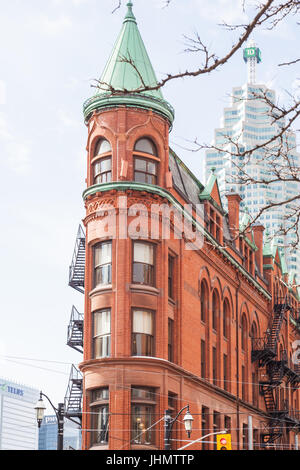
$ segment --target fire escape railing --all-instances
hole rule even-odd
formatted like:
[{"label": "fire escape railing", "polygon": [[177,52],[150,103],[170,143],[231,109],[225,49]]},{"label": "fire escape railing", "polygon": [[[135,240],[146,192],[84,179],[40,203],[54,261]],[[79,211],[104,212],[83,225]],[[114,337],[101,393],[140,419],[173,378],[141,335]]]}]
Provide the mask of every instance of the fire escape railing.
[{"label": "fire escape railing", "polygon": [[289,298],[287,296],[283,298],[277,297],[274,303],[273,315],[269,322],[269,326],[263,338],[252,338],[252,345],[251,358],[252,362],[258,362],[258,367],[266,367],[266,374],[269,379],[260,382],[260,392],[264,399],[266,410],[269,416],[268,425],[268,430],[261,434],[261,442],[262,446],[266,447],[282,436],[283,432],[283,424],[288,414],[288,410],[284,409],[280,409],[278,398],[277,388],[281,383],[288,370],[288,362],[286,354],[282,353],[280,358],[277,360],[277,353],[280,330],[287,311],[291,309]]},{"label": "fire escape railing", "polygon": [[65,411],[65,415],[70,418],[77,418],[79,421],[78,425],[81,423],[82,415],[82,408],[83,386],[83,378],[81,372],[73,364],[72,366],[68,386],[64,402]]},{"label": "fire escape railing", "polygon": [[300,364],[296,364],[290,359],[286,357],[285,366],[285,374],[287,378],[287,382],[290,383],[292,387],[298,387],[300,383]]},{"label": "fire escape railing", "polygon": [[79,292],[84,293],[85,268],[85,248],[86,240],[84,232],[80,224],[79,227],[76,239],[75,247],[70,268],[69,269],[69,285]]},{"label": "fire escape railing", "polygon": [[73,305],[72,309],[70,321],[68,328],[67,341],[67,345],[81,353],[83,353],[83,336],[84,316],[81,312],[80,314],[77,309]]}]

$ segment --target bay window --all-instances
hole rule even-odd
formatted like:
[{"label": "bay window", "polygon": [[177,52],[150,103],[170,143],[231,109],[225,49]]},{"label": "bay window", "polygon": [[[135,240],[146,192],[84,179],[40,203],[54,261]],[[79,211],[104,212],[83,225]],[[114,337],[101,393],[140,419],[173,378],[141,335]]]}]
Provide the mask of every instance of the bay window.
[{"label": "bay window", "polygon": [[154,312],[146,310],[133,309],[132,332],[132,356],[154,356],[155,351],[154,336]]},{"label": "bay window", "polygon": [[111,152],[112,152],[110,143],[106,139],[101,139],[97,144],[95,149],[93,163],[93,184],[97,184],[106,183],[111,181],[112,171],[112,165]]},{"label": "bay window", "polygon": [[155,392],[153,388],[139,387],[141,388],[133,387],[131,395],[131,408],[132,422],[131,426],[132,430],[132,441],[134,444],[145,445],[151,445],[155,444],[155,432],[153,428],[149,429],[155,423]]},{"label": "bay window", "polygon": [[91,421],[92,425],[91,444],[94,445],[103,445],[108,444],[109,432],[109,388],[103,388],[92,391],[91,398],[91,402],[90,407],[92,415],[92,419]]},{"label": "bay window", "polygon": [[158,166],[157,158],[157,150],[153,142],[149,139],[145,138],[140,138],[136,143],[134,149],[134,181],[144,183],[157,185]]},{"label": "bay window", "polygon": [[154,269],[154,246],[149,243],[134,242],[133,249],[133,283],[138,284],[143,284],[151,286],[154,286],[155,282]]},{"label": "bay window", "polygon": [[112,259],[112,246],[111,241],[107,242],[103,242],[95,245],[94,250],[94,287],[98,287],[96,286],[111,284]]},{"label": "bay window", "polygon": [[94,323],[93,344],[94,358],[110,357],[111,328],[111,311],[108,309],[104,310],[98,311],[94,313]]},{"label": "bay window", "polygon": [[134,166],[135,170],[134,177],[134,181],[138,182],[151,184],[156,185],[157,183],[157,164],[156,162],[141,158],[136,157],[134,161]]}]

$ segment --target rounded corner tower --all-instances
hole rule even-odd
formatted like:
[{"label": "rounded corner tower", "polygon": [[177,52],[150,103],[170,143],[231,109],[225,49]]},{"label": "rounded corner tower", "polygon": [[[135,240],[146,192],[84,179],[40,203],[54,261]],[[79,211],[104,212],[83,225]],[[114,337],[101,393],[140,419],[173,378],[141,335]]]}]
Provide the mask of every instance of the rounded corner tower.
[{"label": "rounded corner tower", "polygon": [[[158,388],[163,376],[163,367],[168,357],[168,299],[161,296],[160,292],[168,287],[165,272],[160,268],[154,269],[154,260],[157,267],[168,259],[168,248],[159,240],[151,240],[144,234],[137,241],[128,236],[127,229],[131,222],[130,211],[131,206],[142,203],[149,212],[152,204],[163,201],[170,188],[169,153],[169,134],[174,118],[174,110],[164,99],[137,26],[136,20],[129,1],[122,29],[102,75],[95,95],[84,103],[84,117],[88,130],[87,153],[87,187],[83,194],[86,210],[84,224],[86,229],[85,268],[84,357],[80,367],[84,377],[83,386],[83,429],[99,429],[99,432],[83,432],[83,449],[129,449],[136,444],[139,448],[149,448],[154,442],[153,434],[149,433],[141,438],[137,431],[133,443],[121,444],[126,437],[130,428],[137,428],[144,423],[136,407],[135,418],[129,416],[130,402],[134,399],[134,406],[153,406],[153,390]],[[112,223],[108,232],[104,227],[111,215]],[[163,445],[160,439],[153,448],[158,448]],[[110,435],[107,424],[116,431]]]}]

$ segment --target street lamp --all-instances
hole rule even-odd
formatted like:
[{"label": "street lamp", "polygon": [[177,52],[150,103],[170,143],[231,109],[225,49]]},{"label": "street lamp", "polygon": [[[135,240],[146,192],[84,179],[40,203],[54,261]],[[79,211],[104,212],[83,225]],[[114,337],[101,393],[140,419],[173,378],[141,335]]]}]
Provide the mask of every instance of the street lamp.
[{"label": "street lamp", "polygon": [[50,399],[42,392],[40,392],[40,397],[35,407],[38,426],[40,429],[46,407],[43,401],[43,396],[47,399],[54,411],[57,418],[58,427],[57,444],[57,450],[63,450],[63,441],[64,419],[64,403],[59,403],[57,408],[53,405]]},{"label": "street lamp", "polygon": [[41,426],[42,421],[44,416],[44,414],[46,407],[42,399],[41,394],[40,397],[34,409],[36,410],[37,421],[38,423],[38,428],[42,427]]},{"label": "street lamp", "polygon": [[192,424],[194,420],[189,410],[189,405],[187,405],[183,408],[182,408],[175,418],[171,418],[169,410],[166,410],[164,419],[165,423],[164,425],[165,431],[164,436],[165,450],[170,450],[171,448],[171,434],[174,423],[175,423],[184,410],[187,410],[183,420],[184,422],[185,429],[189,438],[191,434],[192,430]]}]

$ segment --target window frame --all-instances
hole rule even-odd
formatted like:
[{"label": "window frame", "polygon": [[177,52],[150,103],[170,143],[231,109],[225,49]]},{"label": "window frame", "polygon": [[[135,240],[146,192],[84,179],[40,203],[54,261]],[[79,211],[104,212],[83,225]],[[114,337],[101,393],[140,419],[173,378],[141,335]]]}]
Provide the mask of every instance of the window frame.
[{"label": "window frame", "polygon": [[[156,286],[156,246],[155,244],[148,241],[140,240],[133,240],[132,245],[132,283],[134,284],[147,286],[154,287]],[[135,261],[135,245],[137,245],[138,244],[152,247],[153,253],[153,265],[147,263],[143,263]],[[135,270],[135,266],[137,265],[141,265],[149,267],[150,277],[151,278],[150,282],[141,282],[137,281],[135,277],[136,275]]]},{"label": "window frame", "polygon": [[[92,168],[91,180],[93,183],[93,185],[99,184],[103,184],[108,183],[112,181],[112,149],[111,142],[106,138],[102,136],[97,139],[97,140],[94,147],[93,153],[93,157],[91,161],[91,170]],[[100,163],[105,160],[110,160],[110,171],[105,171],[95,175],[95,167],[97,163]],[[96,155],[96,152],[99,145],[102,141],[106,141],[109,145],[111,150],[103,152]],[[105,175],[109,174],[110,172],[110,179],[105,181],[96,182],[96,178],[100,176],[105,174]]]},{"label": "window frame", "polygon": [[[92,247],[93,249],[93,288],[96,289],[94,288],[110,285],[112,284],[112,248],[113,250],[112,240],[106,240],[97,243]],[[110,263],[106,263],[100,264],[96,266],[96,250],[100,247],[101,247],[106,244],[111,246],[111,256]],[[96,283],[97,275],[97,271],[101,268],[105,267],[109,267],[110,265],[110,269],[108,269],[108,281],[110,282],[104,283]]]},{"label": "window frame", "polygon": [[173,319],[169,317],[168,320],[168,361],[174,363],[174,319]]},{"label": "window frame", "polygon": [[[157,146],[153,139],[147,136],[141,136],[135,143],[133,150],[133,180],[141,183],[159,185],[159,169],[160,159],[158,156],[158,151]],[[154,153],[150,153],[136,149],[137,143],[142,140],[148,140],[153,148]],[[137,181],[136,177],[136,173],[139,173],[147,175],[154,176],[155,178],[155,183],[148,183],[145,177],[145,181]],[[136,159],[138,159],[146,161],[146,172],[141,171],[136,169]],[[147,168],[147,163],[154,163],[156,167],[155,171],[155,175],[148,173]]]},{"label": "window frame", "polygon": [[[92,347],[93,357],[95,359],[99,359],[109,357],[111,357],[111,308],[104,308],[106,309],[97,310],[92,313],[93,315],[93,319],[92,323],[93,329],[93,343]],[[105,312],[109,312],[110,324],[110,332],[108,335],[107,333],[99,335],[95,335],[95,318],[96,314],[103,313]],[[96,351],[95,343],[98,338],[105,338],[106,340],[106,347],[108,351],[109,349],[109,353],[108,355],[96,356],[95,349]]]},{"label": "window frame", "polygon": [[[139,433],[136,427],[137,423],[137,419],[144,416],[145,421],[147,420],[146,415],[146,409],[151,410],[150,418],[148,417],[149,422],[146,422],[146,429],[153,425],[155,422],[155,414],[157,403],[155,396],[156,392],[154,387],[134,386],[132,384],[131,391],[131,441],[134,445],[143,446],[152,446],[156,444],[156,431],[152,428],[147,431],[148,437],[150,433],[150,441],[142,442],[142,439],[146,437],[146,433]],[[133,397],[133,390],[138,390],[148,392],[150,393],[150,397]],[[139,415],[133,412],[136,407],[140,407],[140,417]],[[136,417],[136,422],[134,421]]]},{"label": "window frame", "polygon": [[200,284],[200,318],[203,323],[206,323],[207,319],[207,315],[209,310],[209,293],[207,285],[207,282],[203,279]]},{"label": "window frame", "polygon": [[[139,155],[135,153],[134,157],[134,170],[133,168],[134,173],[133,177],[135,182],[154,185],[158,186],[158,179],[159,167],[158,162],[159,161],[154,158],[149,157],[147,153],[147,157],[143,154],[144,155]],[[145,161],[146,163],[146,171],[138,170],[136,167],[136,161],[138,160]],[[147,169],[149,163],[154,164],[155,166],[155,172],[154,174],[147,171],[148,167]],[[140,174],[145,175],[145,181],[139,181],[136,177],[136,173]],[[154,178],[155,183],[147,181],[147,176]]]},{"label": "window frame", "polygon": [[228,340],[230,335],[229,331],[230,325],[231,311],[229,301],[225,298],[223,302],[223,337],[227,340]]},{"label": "window frame", "polygon": [[[104,153],[103,156],[92,161],[93,173],[93,185],[100,184],[110,183],[112,180],[112,158],[110,153],[106,157]],[[110,170],[102,171],[96,174],[95,173],[96,166],[99,162],[101,166],[101,163],[105,161],[109,161],[110,163]],[[106,179],[104,182],[102,176],[110,174],[110,178],[104,178]],[[101,175],[101,181],[95,181],[100,177]]]},{"label": "window frame", "polygon": [[212,328],[216,333],[218,330],[218,326],[220,314],[220,308],[221,306],[220,301],[220,297],[218,291],[215,289],[214,288],[212,295]]},{"label": "window frame", "polygon": [[[90,401],[89,406],[91,410],[92,414],[91,425],[92,423],[91,430],[92,428],[91,435],[91,446],[107,446],[109,443],[109,416],[110,418],[109,409],[109,387],[102,387],[100,388],[94,389],[90,391]],[[103,429],[106,439],[99,442],[99,438],[95,439],[95,435],[99,433],[99,430],[96,431],[96,419],[98,423],[100,414],[105,408],[107,413],[107,417],[106,428]],[[94,399],[94,393],[101,390],[104,391],[104,390],[108,392],[108,398],[98,398]]]},{"label": "window frame", "polygon": [[[131,357],[155,357],[156,351],[156,313],[154,310],[142,308],[134,307],[131,312]],[[135,332],[133,331],[134,325],[134,312],[146,312],[151,313],[152,319],[152,329],[153,333],[154,334],[150,335],[146,333]],[[143,341],[143,339],[141,335],[145,336],[148,341],[150,342],[150,354],[138,354],[137,352],[138,348],[137,343],[137,339],[134,335],[139,335]],[[133,352],[136,348],[136,353]],[[146,344],[148,348],[149,344]],[[142,346],[143,349],[143,343]],[[134,346],[135,343],[135,348]]]},{"label": "window frame", "polygon": [[169,253],[168,256],[168,298],[172,300],[176,299],[175,298],[175,291],[174,287],[175,275],[175,257]]}]

